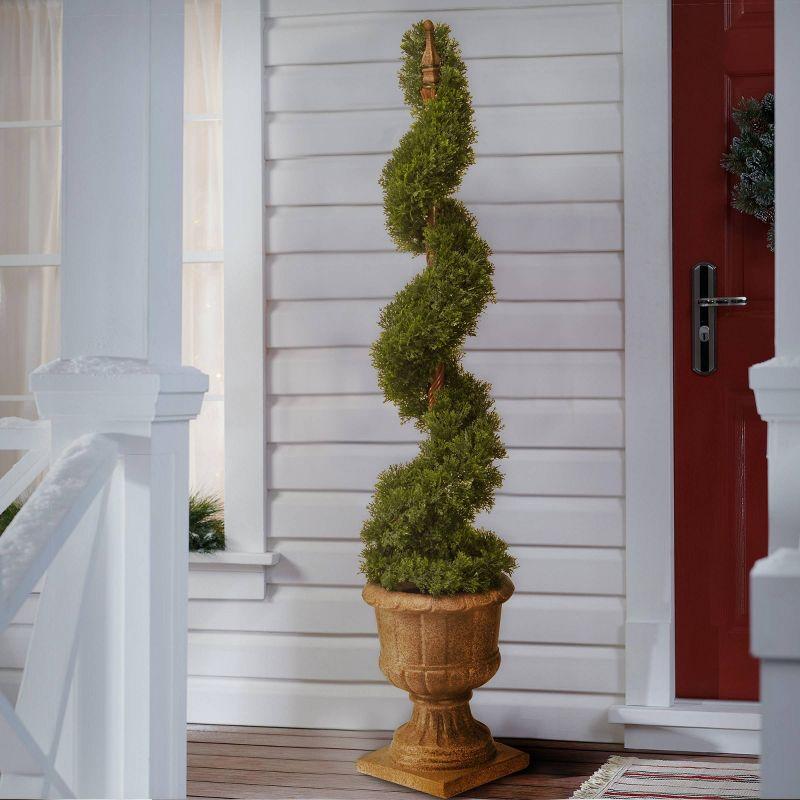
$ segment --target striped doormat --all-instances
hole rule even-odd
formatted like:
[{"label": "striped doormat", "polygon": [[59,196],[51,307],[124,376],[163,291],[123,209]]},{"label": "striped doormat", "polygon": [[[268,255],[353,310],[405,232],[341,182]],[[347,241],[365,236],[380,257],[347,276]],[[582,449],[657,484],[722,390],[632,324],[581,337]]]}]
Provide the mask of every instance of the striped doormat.
[{"label": "striped doormat", "polygon": [[616,798],[620,800],[665,799],[678,798],[682,800],[723,800],[743,798],[759,798],[759,768],[756,762],[728,763],[720,762],[656,760],[614,756],[576,791],[572,798]]}]

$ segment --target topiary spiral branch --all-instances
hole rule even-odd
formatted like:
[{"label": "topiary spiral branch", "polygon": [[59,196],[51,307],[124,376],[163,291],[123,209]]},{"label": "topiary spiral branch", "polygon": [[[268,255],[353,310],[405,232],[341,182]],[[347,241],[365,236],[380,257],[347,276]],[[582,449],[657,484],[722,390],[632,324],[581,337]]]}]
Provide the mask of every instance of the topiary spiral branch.
[{"label": "topiary spiral branch", "polygon": [[411,107],[412,123],[385,166],[381,178],[387,228],[398,249],[418,255],[427,253],[429,266],[414,277],[381,312],[381,333],[372,348],[372,357],[385,398],[397,406],[404,421],[411,419],[426,436],[412,462],[390,467],[379,476],[363,532],[362,570],[369,580],[390,589],[415,590],[432,595],[481,592],[497,586],[503,573],[510,574],[516,565],[504,542],[492,532],[474,527],[476,514],[491,507],[503,478],[495,462],[506,454],[498,433],[502,425],[490,395],[490,386],[467,372],[461,362],[465,338],[476,333],[478,317],[494,296],[489,248],[477,232],[475,220],[463,204],[452,197],[474,157],[472,146],[476,136],[464,62],[447,26],[427,24],[435,45],[428,59],[438,51],[439,83],[431,86],[434,64],[421,65],[426,47],[425,22],[414,25],[403,37],[404,63],[399,75],[406,102]]}]

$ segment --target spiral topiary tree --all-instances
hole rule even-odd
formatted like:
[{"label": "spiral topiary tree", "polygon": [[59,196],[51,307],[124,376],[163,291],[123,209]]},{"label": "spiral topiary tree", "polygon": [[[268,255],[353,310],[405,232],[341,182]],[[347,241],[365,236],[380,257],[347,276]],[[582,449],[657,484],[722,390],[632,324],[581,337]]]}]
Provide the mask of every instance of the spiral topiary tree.
[{"label": "spiral topiary tree", "polygon": [[396,405],[403,421],[413,420],[425,437],[418,455],[409,463],[392,466],[380,474],[363,529],[362,571],[368,580],[390,590],[416,591],[432,595],[483,592],[498,585],[503,574],[510,574],[517,565],[503,541],[490,531],[474,526],[476,514],[491,507],[503,477],[495,462],[506,454],[498,433],[502,424],[490,394],[490,385],[467,372],[461,363],[465,338],[476,333],[479,315],[494,296],[489,246],[477,233],[476,221],[464,205],[453,197],[468,167],[474,162],[473,144],[476,136],[465,65],[448,26],[427,21],[415,24],[402,38],[403,64],[398,76],[412,115],[412,124],[385,165],[381,177],[387,230],[399,250],[427,257],[427,268],[416,275],[380,313],[381,334],[372,347],[372,359],[386,400]]}]

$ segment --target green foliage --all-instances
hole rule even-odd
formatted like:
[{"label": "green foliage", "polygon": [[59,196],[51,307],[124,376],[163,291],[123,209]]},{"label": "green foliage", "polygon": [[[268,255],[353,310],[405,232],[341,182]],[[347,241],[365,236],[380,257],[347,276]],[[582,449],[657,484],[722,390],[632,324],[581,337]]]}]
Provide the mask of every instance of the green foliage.
[{"label": "green foliage", "polygon": [[4,511],[0,512],[0,536],[5,531],[22,507],[23,501],[19,500],[14,500]]},{"label": "green foliage", "polygon": [[425,252],[424,232],[428,214],[432,206],[453,193],[460,183],[466,170],[474,161],[473,144],[476,138],[465,66],[461,58],[459,45],[450,37],[448,25],[437,25],[434,35],[441,60],[441,74],[435,100],[424,104],[420,96],[421,78],[420,61],[424,47],[424,32],[421,22],[405,33],[401,45],[405,57],[399,76],[406,103],[411,107],[413,125],[401,139],[383,170],[380,181],[384,194],[384,209],[388,232],[399,249],[417,254]]},{"label": "green foliage", "polygon": [[769,225],[767,238],[769,250],[774,251],[775,239],[774,166],[774,94],[768,93],[760,101],[753,98],[747,99],[742,98],[739,105],[733,112],[733,117],[741,133],[733,139],[730,150],[722,159],[722,166],[740,179],[733,189],[732,206],[739,211],[753,216]]},{"label": "green foliage", "polygon": [[215,495],[194,492],[189,497],[189,550],[193,552],[212,552],[225,549],[224,508],[222,500]]},{"label": "green foliage", "polygon": [[[404,34],[402,45],[405,58],[399,76],[406,102],[411,108],[412,122],[381,174],[387,229],[399,249],[416,254],[432,251],[432,263],[413,278],[380,313],[381,334],[372,347],[372,359],[386,400],[395,404],[404,420],[412,420],[427,437],[412,462],[390,467],[379,476],[362,535],[362,571],[369,580],[392,590],[409,590],[435,595],[482,592],[498,585],[502,574],[510,574],[517,564],[495,533],[474,526],[475,514],[490,509],[503,478],[495,462],[506,454],[498,433],[502,425],[490,395],[490,386],[466,372],[460,363],[466,336],[475,334],[479,315],[494,296],[489,246],[478,234],[475,220],[462,203],[452,198],[474,157],[472,146],[476,137],[464,63],[446,25],[436,25],[434,35],[441,62],[441,76],[435,99],[423,104],[420,95],[424,29],[421,21]],[[445,387],[438,392],[434,408],[428,409],[427,390],[438,363],[445,364]],[[428,225],[430,208],[436,208],[435,225]]]}]

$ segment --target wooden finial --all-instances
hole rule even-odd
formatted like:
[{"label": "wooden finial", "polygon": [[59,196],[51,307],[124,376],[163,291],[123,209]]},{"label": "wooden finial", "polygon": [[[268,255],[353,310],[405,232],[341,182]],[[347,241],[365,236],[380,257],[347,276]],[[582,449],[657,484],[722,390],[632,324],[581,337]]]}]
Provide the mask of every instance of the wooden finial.
[{"label": "wooden finial", "polygon": [[[435,27],[433,22],[429,19],[422,22],[425,33],[425,47],[421,61],[422,85],[420,92],[423,102],[427,102],[435,98],[437,85],[440,79],[440,58],[435,46],[434,31]],[[428,390],[427,397],[429,410],[435,405],[437,394],[443,388],[445,381],[445,371],[444,364],[440,363],[435,366],[433,378]],[[436,224],[436,210],[435,205],[429,212],[427,223],[430,227]],[[433,254],[426,247],[426,258],[429,268],[433,262]]]},{"label": "wooden finial", "polygon": [[422,100],[426,102],[436,97],[436,87],[440,79],[440,58],[435,46],[434,33],[434,23],[428,19],[423,22],[425,34],[425,47],[421,61],[422,85],[420,92]]}]

